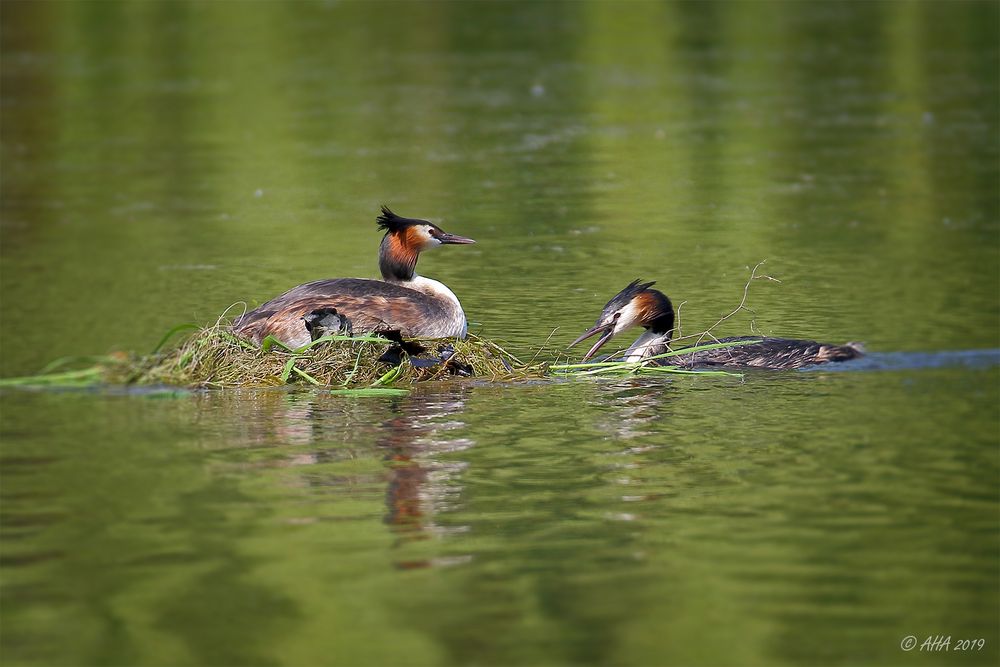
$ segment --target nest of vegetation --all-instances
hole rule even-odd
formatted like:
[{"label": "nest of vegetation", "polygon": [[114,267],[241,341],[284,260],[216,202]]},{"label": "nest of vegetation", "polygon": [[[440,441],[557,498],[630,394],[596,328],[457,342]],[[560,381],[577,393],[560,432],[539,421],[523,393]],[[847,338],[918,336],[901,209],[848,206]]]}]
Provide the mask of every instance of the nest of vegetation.
[{"label": "nest of vegetation", "polygon": [[[739,342],[718,343],[711,330],[741,311],[748,311],[746,303],[751,283],[759,278],[779,282],[769,276],[756,274],[763,261],[753,268],[738,306],[702,333],[680,337],[680,310],[678,306],[678,340],[695,340],[695,345],[637,362],[613,361],[561,364],[566,352],[548,349],[547,339],[529,362],[523,362],[498,344],[471,333],[466,339],[416,339],[403,341],[396,332],[351,336],[327,335],[296,350],[269,336],[259,346],[236,336],[224,316],[214,326],[202,328],[192,324],[181,325],[168,332],[150,355],[119,353],[95,357],[75,357],[56,360],[35,376],[0,379],[0,386],[50,387],[131,386],[164,386],[198,388],[267,387],[294,384],[320,387],[342,393],[359,395],[407,392],[400,386],[458,376],[494,381],[509,381],[553,376],[652,376],[670,373],[709,375],[740,375],[729,371],[685,368],[668,365],[670,356],[744,344]],[[167,346],[179,333],[194,329],[177,345]],[[549,353],[553,362],[535,362],[540,355]]]},{"label": "nest of vegetation", "polygon": [[279,386],[294,383],[355,391],[360,388],[382,390],[392,386],[457,376],[493,380],[512,380],[544,376],[547,371],[545,364],[525,363],[495,343],[474,335],[464,339],[395,341],[378,335],[342,336],[325,336],[295,350],[268,336],[259,347],[234,335],[229,325],[220,321],[215,326],[198,329],[172,348],[164,349],[166,342],[182,330],[196,328],[192,325],[184,325],[169,332],[153,354],[145,355],[118,353],[101,357],[82,358],[93,365],[79,370],[61,370],[71,363],[78,365],[81,359],[57,360],[38,376],[3,380],[5,385],[167,385],[181,387],[203,388]]}]

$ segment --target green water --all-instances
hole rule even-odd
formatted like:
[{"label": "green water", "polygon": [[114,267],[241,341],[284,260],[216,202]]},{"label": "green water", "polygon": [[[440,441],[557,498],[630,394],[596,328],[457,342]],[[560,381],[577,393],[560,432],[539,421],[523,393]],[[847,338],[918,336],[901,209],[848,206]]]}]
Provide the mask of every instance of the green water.
[{"label": "green water", "polygon": [[[1000,348],[1000,12],[996,3],[226,3],[4,2],[0,7],[0,214],[0,377],[32,373],[57,356],[151,349],[167,329],[181,322],[209,323],[234,302],[256,303],[316,277],[376,275],[374,217],[381,202],[479,242],[428,253],[417,268],[454,288],[476,330],[527,356],[547,338],[558,349],[590,325],[604,301],[635,277],[653,280],[679,304],[685,331],[701,330],[735,307],[753,264],[782,282],[754,281],[749,306],[720,331],[864,341],[877,363],[852,370],[749,374],[745,377],[423,385],[407,397],[352,399],[307,390],[165,393],[1,391],[0,396],[0,660],[10,665],[858,665],[992,665],[1000,661],[1000,378],[995,353],[972,363],[954,352]],[[946,652],[899,648],[909,635],[952,637]],[[961,639],[984,639],[983,648],[956,652]]]}]

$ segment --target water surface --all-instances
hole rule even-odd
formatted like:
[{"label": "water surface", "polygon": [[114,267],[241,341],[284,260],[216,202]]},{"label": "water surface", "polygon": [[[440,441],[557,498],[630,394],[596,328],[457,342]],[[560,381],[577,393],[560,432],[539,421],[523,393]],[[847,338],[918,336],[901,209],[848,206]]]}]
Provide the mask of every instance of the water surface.
[{"label": "water surface", "polygon": [[[1000,267],[998,9],[994,3],[489,4],[4,3],[2,28],[0,376],[34,373],[56,356],[150,349],[176,323],[213,321],[234,302],[260,303],[292,285],[321,277],[376,275],[374,214],[381,203],[479,241],[476,246],[443,248],[422,258],[418,270],[454,287],[476,330],[527,356],[545,340],[558,349],[592,324],[602,304],[634,277],[655,280],[680,308],[685,332],[703,330],[737,305],[752,266],[781,281],[753,281],[747,311],[727,321],[719,335],[763,333],[867,344],[870,362],[838,372],[751,373],[742,378],[567,380],[498,385],[480,382],[422,386],[404,398],[350,399],[304,389],[174,393],[2,392],[2,658],[12,664],[663,664],[994,664],[1000,659],[998,542]],[[976,652],[901,651],[903,637],[986,639]]]}]

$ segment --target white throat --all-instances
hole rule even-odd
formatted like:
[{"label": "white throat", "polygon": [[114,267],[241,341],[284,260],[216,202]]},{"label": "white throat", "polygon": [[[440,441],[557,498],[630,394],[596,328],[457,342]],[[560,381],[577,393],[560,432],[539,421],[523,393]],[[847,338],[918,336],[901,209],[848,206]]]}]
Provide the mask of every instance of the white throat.
[{"label": "white throat", "polygon": [[445,285],[439,281],[415,274],[412,279],[401,283],[407,287],[421,292],[448,302],[458,309],[461,309],[461,305],[456,295]]},{"label": "white throat", "polygon": [[650,357],[668,352],[669,334],[657,333],[647,330],[637,338],[624,354],[624,360],[630,362],[638,362]]},{"label": "white throat", "polygon": [[425,294],[442,303],[444,307],[451,311],[455,324],[460,322],[461,332],[459,336],[463,338],[467,335],[467,323],[463,309],[455,293],[440,281],[414,274],[412,279],[405,281],[399,281],[398,284]]}]

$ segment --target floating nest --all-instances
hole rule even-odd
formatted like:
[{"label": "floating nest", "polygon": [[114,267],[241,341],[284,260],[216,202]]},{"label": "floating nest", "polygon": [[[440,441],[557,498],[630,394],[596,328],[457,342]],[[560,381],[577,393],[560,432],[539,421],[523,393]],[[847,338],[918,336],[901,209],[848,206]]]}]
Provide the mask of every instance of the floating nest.
[{"label": "floating nest", "polygon": [[[107,356],[63,359],[51,364],[37,376],[1,380],[2,385],[90,386],[102,384],[124,386],[165,385],[190,388],[267,387],[294,383],[355,391],[360,388],[377,389],[457,376],[499,381],[542,377],[548,372],[545,364],[525,363],[499,345],[476,335],[470,335],[465,339],[426,340],[422,339],[403,340],[394,331],[376,335],[346,336],[325,336],[295,350],[269,336],[258,346],[234,335],[227,324],[221,322],[212,327],[199,328],[173,347],[167,348],[166,343],[182,330],[196,328],[192,325],[183,325],[168,332],[154,353],[147,355],[116,353]],[[91,365],[77,370],[63,370],[71,365],[80,365],[81,360]]]},{"label": "floating nest", "polygon": [[[104,356],[74,357],[56,360],[36,376],[0,379],[0,386],[81,388],[98,386],[212,388],[240,387],[255,388],[293,385],[321,387],[339,393],[358,395],[408,393],[403,387],[420,382],[450,378],[475,378],[492,381],[509,381],[568,375],[660,375],[667,373],[733,375],[723,371],[697,370],[630,362],[592,362],[577,364],[553,364],[546,362],[524,362],[496,343],[472,334],[465,339],[400,339],[398,335],[326,336],[295,350],[268,336],[260,347],[234,335],[226,324],[206,328],[184,325],[171,331],[151,355],[119,352]],[[183,329],[198,329],[173,347],[165,348],[165,343]],[[691,349],[710,349],[724,345],[706,345]],[[87,363],[85,368],[64,370]]]}]

